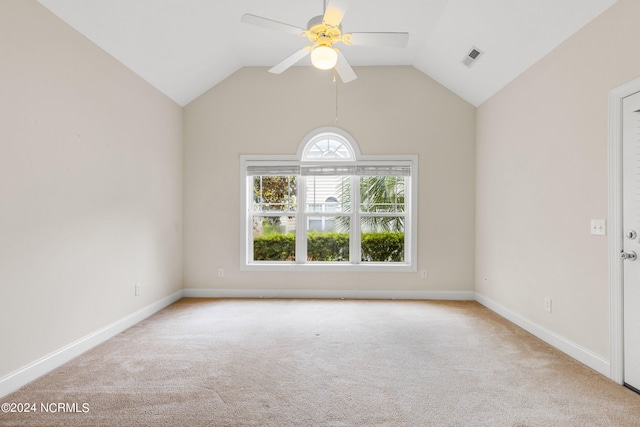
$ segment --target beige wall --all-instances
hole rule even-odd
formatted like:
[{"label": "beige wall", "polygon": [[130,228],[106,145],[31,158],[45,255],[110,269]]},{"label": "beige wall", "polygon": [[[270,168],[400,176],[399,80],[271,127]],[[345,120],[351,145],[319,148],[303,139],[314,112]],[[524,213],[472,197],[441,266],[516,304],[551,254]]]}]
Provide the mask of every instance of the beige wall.
[{"label": "beige wall", "polygon": [[[72,342],[181,289],[182,191],[182,109],[32,0],[1,0],[0,5],[0,268],[0,378]],[[134,297],[134,283],[142,284],[142,296]]]},{"label": "beige wall", "polygon": [[[266,68],[243,68],[199,98],[185,107],[185,207],[184,284],[188,288],[239,289],[369,290],[428,290],[469,291],[473,289],[474,274],[475,108],[412,67],[357,67],[358,79],[346,85],[339,84],[339,122],[335,124],[335,91],[331,73],[323,73],[308,67],[294,67],[279,75],[269,74]],[[428,269],[429,279],[422,280],[419,273],[268,273],[240,272],[240,229],[240,154],[295,154],[302,139],[309,132],[319,127],[336,125],[347,131],[355,138],[363,155],[384,154],[419,154],[419,176],[418,269]],[[225,268],[225,278],[217,277],[217,268]]]},{"label": "beige wall", "polygon": [[[32,0],[3,0],[0,4],[0,320],[0,378],[68,344],[185,287],[208,289],[396,290],[473,291],[608,360],[609,354],[607,261],[607,238],[589,235],[589,219],[607,217],[607,95],[609,90],[640,76],[640,58],[637,54],[639,1],[622,0],[502,90],[477,110],[412,67],[357,67],[358,80],[339,87],[339,122],[335,124],[335,89],[329,74],[298,66],[277,77],[262,68],[243,68],[183,109],[164,96]],[[421,280],[418,273],[240,273],[239,154],[295,154],[302,137],[320,126],[339,126],[354,136],[363,154],[418,154],[419,162],[418,270],[428,269],[429,280]],[[553,298],[553,314],[543,311],[543,297]],[[134,297],[134,284],[142,284],[142,296]],[[225,278],[217,277],[217,268],[225,268]]]},{"label": "beige wall", "polygon": [[[477,114],[477,216],[476,291],[514,312],[608,360],[609,356],[609,318],[607,237],[590,235],[590,218],[607,218],[607,163],[608,91],[640,76],[640,58],[638,54],[640,2],[633,0],[620,1],[481,106]],[[553,313],[543,311],[543,301],[546,296],[553,298]]]},{"label": "beige wall", "polygon": [[[276,77],[262,68],[243,68],[193,102],[183,110],[32,0],[3,0],[0,5],[0,233],[0,377],[185,287],[207,289],[391,290],[475,291],[508,309],[608,360],[609,354],[607,260],[607,237],[589,235],[589,219],[607,216],[607,91],[640,76],[640,57],[634,54],[640,30],[634,21],[640,14],[640,2],[622,0],[506,87],[477,110],[412,67],[357,67],[358,80],[339,87],[339,122],[335,124],[335,90],[330,74],[298,66]],[[321,126],[339,126],[355,137],[362,154],[418,154],[419,162],[418,269],[430,271],[426,281],[417,273],[240,273],[239,154],[294,154],[306,133]],[[543,311],[543,298],[553,298],[553,314]],[[133,296],[134,283],[142,283],[142,296]],[[217,277],[217,268],[225,268],[225,278]]]}]

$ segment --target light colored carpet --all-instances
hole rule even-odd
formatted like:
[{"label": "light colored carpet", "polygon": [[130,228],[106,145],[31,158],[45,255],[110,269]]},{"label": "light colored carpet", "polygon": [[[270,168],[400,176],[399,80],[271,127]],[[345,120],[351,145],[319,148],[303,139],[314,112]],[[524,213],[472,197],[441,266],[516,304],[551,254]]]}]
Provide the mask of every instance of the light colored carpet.
[{"label": "light colored carpet", "polygon": [[640,426],[640,397],[566,356],[474,302],[344,301],[306,300],[218,300],[184,299],[5,398],[0,402],[75,403],[81,411],[86,402],[89,412],[71,413],[0,414],[0,426],[532,426]]}]

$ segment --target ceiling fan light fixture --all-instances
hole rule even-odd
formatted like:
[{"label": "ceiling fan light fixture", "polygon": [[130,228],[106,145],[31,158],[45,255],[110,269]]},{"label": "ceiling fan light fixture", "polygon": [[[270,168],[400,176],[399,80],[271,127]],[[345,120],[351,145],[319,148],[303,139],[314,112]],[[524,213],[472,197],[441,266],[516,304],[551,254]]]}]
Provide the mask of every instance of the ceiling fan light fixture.
[{"label": "ceiling fan light fixture", "polygon": [[327,70],[331,69],[335,67],[337,62],[338,56],[337,52],[333,48],[326,46],[317,46],[312,50],[311,55],[311,62],[314,67],[321,70]]}]

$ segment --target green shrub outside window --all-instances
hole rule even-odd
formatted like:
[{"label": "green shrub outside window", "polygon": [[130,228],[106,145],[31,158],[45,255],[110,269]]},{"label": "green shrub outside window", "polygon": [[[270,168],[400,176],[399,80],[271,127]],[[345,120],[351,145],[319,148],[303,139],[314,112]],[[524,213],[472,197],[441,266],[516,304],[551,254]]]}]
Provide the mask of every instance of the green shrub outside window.
[{"label": "green shrub outside window", "polygon": [[[404,262],[404,232],[376,232],[374,233],[363,233],[361,237],[361,262]],[[315,262],[349,262],[349,233],[311,231],[307,233],[307,260]],[[295,233],[289,234],[274,234],[255,237],[253,241],[254,255],[254,261],[295,261]]]}]

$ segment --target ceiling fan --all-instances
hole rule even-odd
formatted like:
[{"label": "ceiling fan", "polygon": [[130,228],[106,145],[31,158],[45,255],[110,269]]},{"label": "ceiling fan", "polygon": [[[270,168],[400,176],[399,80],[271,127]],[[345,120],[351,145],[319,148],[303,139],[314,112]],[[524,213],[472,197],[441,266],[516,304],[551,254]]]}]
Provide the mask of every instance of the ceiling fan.
[{"label": "ceiling fan", "polygon": [[367,32],[343,33],[341,23],[348,6],[350,0],[324,0],[324,14],[313,18],[308,23],[306,29],[266,18],[250,14],[242,15],[241,22],[290,33],[299,36],[308,38],[313,45],[306,46],[293,54],[269,70],[270,73],[279,74],[310,54],[313,66],[319,69],[326,70],[334,68],[345,84],[357,78],[355,73],[342,53],[334,44],[340,42],[349,45],[398,47],[406,47],[408,43],[409,33],[403,32]]}]

